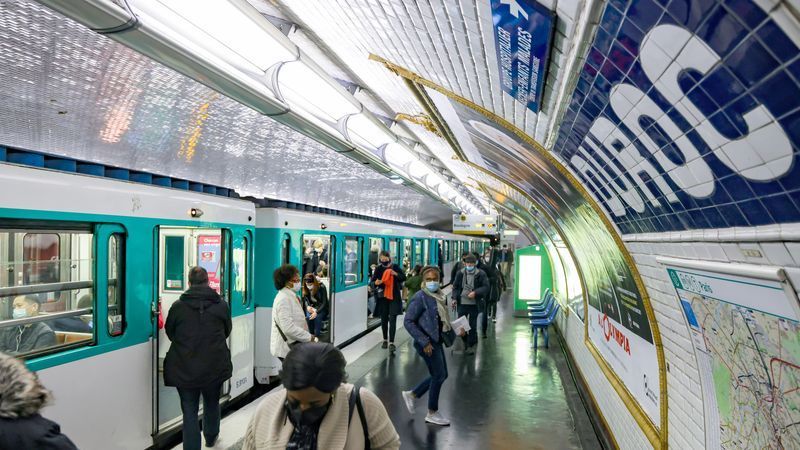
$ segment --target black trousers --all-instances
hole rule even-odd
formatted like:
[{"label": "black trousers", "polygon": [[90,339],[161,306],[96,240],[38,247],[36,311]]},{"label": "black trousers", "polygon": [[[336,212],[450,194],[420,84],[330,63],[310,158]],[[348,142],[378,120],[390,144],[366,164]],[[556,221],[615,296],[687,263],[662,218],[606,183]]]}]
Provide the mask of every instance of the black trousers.
[{"label": "black trousers", "polygon": [[391,308],[387,307],[381,308],[381,325],[383,340],[387,340],[387,330],[388,332],[388,340],[393,343],[395,338],[396,332],[396,321],[397,315],[391,314],[389,310]]},{"label": "black trousers", "polygon": [[183,449],[188,450],[200,450],[201,446],[200,431],[198,420],[199,405],[201,394],[203,401],[203,419],[202,424],[203,434],[207,442],[214,439],[218,436],[220,428],[220,406],[221,384],[214,384],[198,389],[192,389],[178,388],[183,416]]}]

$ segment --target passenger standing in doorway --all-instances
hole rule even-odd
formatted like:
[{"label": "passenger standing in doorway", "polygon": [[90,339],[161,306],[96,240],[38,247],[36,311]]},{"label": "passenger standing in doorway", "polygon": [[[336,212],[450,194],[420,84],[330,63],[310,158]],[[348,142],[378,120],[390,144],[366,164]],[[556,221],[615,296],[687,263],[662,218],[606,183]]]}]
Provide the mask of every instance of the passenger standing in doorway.
[{"label": "passenger standing in doorway", "polygon": [[[310,342],[318,340],[309,331],[304,308],[298,294],[301,289],[302,284],[299,271],[294,265],[284,264],[274,271],[273,278],[275,287],[278,291],[273,304],[273,319],[270,342],[270,352],[282,361],[289,352],[291,346],[298,342]],[[311,312],[312,319],[316,318],[315,314]]]},{"label": "passenger standing in doorway", "polygon": [[302,300],[307,313],[309,328],[316,337],[320,339],[323,322],[327,320],[329,309],[329,299],[326,287],[312,274],[306,274],[304,278],[302,293]]},{"label": "passenger standing in doorway", "polygon": [[378,266],[373,273],[372,281],[376,287],[376,305],[377,313],[381,319],[381,326],[383,337],[382,349],[389,348],[391,352],[395,352],[396,316],[402,314],[402,307],[401,290],[402,284],[406,279],[405,273],[398,265],[393,263],[389,252],[384,250],[380,253]]},{"label": "passenger standing in doorway", "polygon": [[220,397],[222,384],[232,376],[232,363],[227,341],[232,329],[231,313],[227,304],[209,284],[207,271],[201,267],[192,267],[189,272],[189,288],[170,308],[165,326],[166,333],[171,342],[164,364],[164,385],[177,387],[180,398],[183,415],[183,447],[187,450],[200,450],[200,428],[198,424],[199,403],[201,395],[203,399],[203,432],[207,447],[213,446],[219,434],[220,422]]},{"label": "passenger standing in doorway", "polygon": [[485,272],[476,267],[477,260],[473,254],[468,254],[464,259],[464,268],[457,272],[453,286],[452,292],[453,304],[458,306],[458,315],[467,317],[471,328],[467,336],[463,337],[465,344],[467,354],[474,354],[476,349],[478,339],[477,330],[477,318],[479,313],[484,306],[485,300],[489,292],[489,282]]},{"label": "passenger standing in doorway", "polygon": [[410,415],[415,413],[414,401],[428,393],[428,412],[426,416],[426,422],[447,427],[451,422],[440,414],[438,402],[441,388],[448,375],[444,351],[442,333],[451,329],[450,319],[446,299],[440,289],[440,273],[437,267],[427,265],[422,271],[423,283],[421,289],[410,302],[408,310],[404,319],[404,326],[414,340],[414,347],[425,362],[429,371],[429,376],[421,382],[411,391],[403,391],[402,396]]}]

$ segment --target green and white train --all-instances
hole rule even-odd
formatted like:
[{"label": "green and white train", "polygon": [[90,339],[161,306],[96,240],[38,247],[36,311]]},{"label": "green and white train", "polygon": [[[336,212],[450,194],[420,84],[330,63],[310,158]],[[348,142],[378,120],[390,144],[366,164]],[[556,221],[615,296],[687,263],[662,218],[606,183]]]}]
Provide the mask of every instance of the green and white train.
[{"label": "green and white train", "polygon": [[[180,428],[180,407],[176,390],[163,386],[162,363],[170,342],[158,324],[165,319],[170,306],[187,287],[188,268],[197,264],[208,268],[212,284],[230,304],[234,327],[229,342],[233,360],[233,378],[225,385],[223,403],[242,396],[258,382],[263,384],[278,373],[279,361],[269,354],[271,307],[276,292],[272,282],[272,270],[285,262],[301,267],[311,248],[323,249],[316,259],[326,261],[327,270],[320,271],[321,281],[330,288],[332,309],[326,336],[336,345],[345,345],[376,325],[368,318],[368,287],[370,264],[379,248],[389,250],[397,261],[413,264],[439,264],[440,254],[445,275],[464,249],[480,251],[488,244],[485,240],[417,228],[283,208],[261,207],[250,201],[142,183],[0,163],[0,191],[6,193],[0,203],[0,319],[0,334],[38,322],[44,322],[55,331],[56,345],[18,353],[54,393],[55,403],[44,411],[81,449],[146,448]],[[36,316],[15,319],[11,314],[15,297],[36,296],[40,305]],[[64,321],[84,321],[85,331],[58,329]],[[0,352],[16,352],[16,348],[0,348]]]}]

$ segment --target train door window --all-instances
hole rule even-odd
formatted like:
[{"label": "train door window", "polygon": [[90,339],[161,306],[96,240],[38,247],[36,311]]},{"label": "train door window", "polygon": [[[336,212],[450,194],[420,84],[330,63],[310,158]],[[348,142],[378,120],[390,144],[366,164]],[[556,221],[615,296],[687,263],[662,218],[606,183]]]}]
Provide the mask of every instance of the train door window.
[{"label": "train door window", "polygon": [[344,282],[345,286],[356,284],[361,280],[361,256],[359,253],[359,239],[355,237],[345,237],[345,244],[344,269]]},{"label": "train door window", "polygon": [[291,240],[291,236],[287,233],[285,233],[282,240],[281,255],[281,264],[289,264],[290,260]]},{"label": "train door window", "polygon": [[389,243],[389,252],[393,262],[396,263],[400,263],[399,259],[398,250],[398,240],[394,239],[392,239]]},{"label": "train door window", "polygon": [[94,284],[93,233],[87,231],[35,230],[22,229],[15,227],[0,228],[0,242],[4,243],[0,258],[0,273],[9,274],[0,285],[0,351],[22,357],[26,357],[48,353],[61,348],[71,348],[92,343],[95,337],[92,320],[94,308],[93,288]]},{"label": "train door window", "polygon": [[329,253],[330,249],[330,236],[322,235],[303,235],[303,258],[302,275],[309,273],[315,274],[331,293],[330,278]]},{"label": "train door window", "polygon": [[124,273],[124,248],[121,234],[112,234],[108,240],[108,276],[106,297],[107,305],[107,311],[108,333],[111,336],[120,336],[124,331],[124,313],[125,309],[124,300],[124,290],[122,273]]},{"label": "train door window", "polygon": [[177,236],[170,235],[164,237],[164,278],[162,287],[164,291],[182,291],[185,289],[184,285],[186,264],[185,261],[185,243],[184,236],[177,235]]},{"label": "train door window", "polygon": [[430,240],[426,239],[422,241],[422,261],[418,262],[419,264],[424,265],[422,266],[431,264],[430,253]]},{"label": "train door window", "polygon": [[415,240],[414,253],[413,263],[412,267],[417,264],[424,265],[423,255],[422,248],[422,241],[420,240]]},{"label": "train door window", "polygon": [[248,236],[243,236],[242,241],[241,248],[234,248],[232,256],[234,282],[234,290],[241,293],[242,304],[247,307],[250,302],[248,290],[248,279],[249,271],[248,262],[249,240]]},{"label": "train door window", "polygon": [[407,272],[410,268],[413,263],[413,256],[412,239],[403,239],[403,253],[402,266],[403,270]]},{"label": "train door window", "polygon": [[383,239],[371,237],[369,240],[370,247],[368,260],[369,272],[369,276],[371,277],[374,270],[378,263],[379,255],[383,248]]}]

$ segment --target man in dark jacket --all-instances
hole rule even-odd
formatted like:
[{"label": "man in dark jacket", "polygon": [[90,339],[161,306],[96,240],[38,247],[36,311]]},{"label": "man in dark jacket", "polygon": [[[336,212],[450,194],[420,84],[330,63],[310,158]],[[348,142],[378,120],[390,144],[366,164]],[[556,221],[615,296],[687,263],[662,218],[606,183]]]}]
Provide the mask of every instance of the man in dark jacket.
[{"label": "man in dark jacket", "polygon": [[[0,330],[0,350],[13,354],[24,354],[39,349],[47,348],[56,344],[55,334],[49,326],[42,321],[23,325],[7,327]],[[39,315],[40,304],[38,297],[30,295],[16,297],[13,302],[13,319],[19,319],[37,316]]]},{"label": "man in dark jacket", "polygon": [[77,450],[75,444],[66,436],[62,434],[58,424],[43,417],[38,413],[51,399],[51,394],[41,383],[34,373],[27,369],[23,362],[11,356],[0,353],[0,449],[38,449],[61,450]]},{"label": "man in dark jacket", "polygon": [[165,331],[171,342],[164,364],[164,375],[165,385],[177,387],[179,393],[183,415],[183,447],[187,450],[200,450],[200,430],[198,424],[199,399],[202,394],[204,407],[203,422],[203,433],[208,447],[213,446],[219,434],[220,420],[220,407],[219,402],[222,384],[232,376],[231,355],[226,341],[231,332],[232,324],[229,307],[208,284],[208,273],[201,267],[193,267],[189,273],[190,288],[170,307],[165,327]]},{"label": "man in dark jacket", "polygon": [[449,280],[447,285],[453,284],[454,281],[458,272],[463,269],[464,263],[464,258],[471,253],[466,251],[461,254],[461,259],[452,266]]},{"label": "man in dark jacket", "polygon": [[474,354],[478,339],[477,332],[477,316],[483,310],[490,287],[488,278],[485,272],[476,267],[477,260],[473,254],[468,254],[464,259],[464,268],[456,273],[452,291],[453,303],[457,305],[459,316],[467,316],[470,327],[468,335],[464,337],[467,354]]},{"label": "man in dark jacket", "polygon": [[485,306],[481,320],[482,337],[487,338],[488,319],[491,318],[494,323],[496,320],[497,304],[499,300],[501,292],[501,279],[502,275],[496,264],[493,257],[494,252],[489,249],[479,261],[479,268],[485,272],[489,281],[490,290],[486,298]]}]

